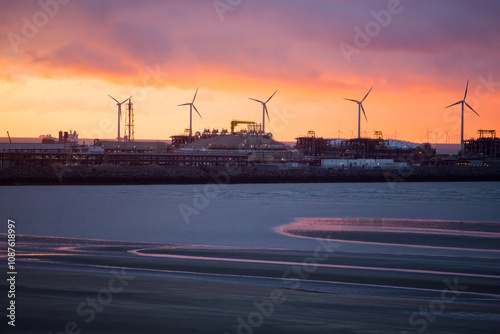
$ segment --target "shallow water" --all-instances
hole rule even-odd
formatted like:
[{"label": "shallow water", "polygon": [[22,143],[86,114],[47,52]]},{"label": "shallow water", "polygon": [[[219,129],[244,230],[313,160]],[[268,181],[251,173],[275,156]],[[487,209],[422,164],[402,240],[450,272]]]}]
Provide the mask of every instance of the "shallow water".
[{"label": "shallow water", "polygon": [[408,183],[281,184],[215,185],[85,186],[46,186],[0,187],[0,210],[5,218],[15,219],[20,234],[131,241],[252,247],[311,248],[311,241],[292,239],[276,234],[272,228],[293,222],[298,218],[314,217],[337,218],[389,218],[500,222],[500,184],[493,182],[461,183]]}]

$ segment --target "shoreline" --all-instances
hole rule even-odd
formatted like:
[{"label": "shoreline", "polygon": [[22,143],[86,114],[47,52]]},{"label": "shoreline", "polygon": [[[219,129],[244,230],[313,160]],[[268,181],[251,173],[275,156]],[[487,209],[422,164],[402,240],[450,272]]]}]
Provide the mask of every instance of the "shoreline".
[{"label": "shoreline", "polygon": [[8,167],[0,169],[0,186],[11,185],[133,185],[178,184],[241,184],[264,183],[355,183],[442,182],[463,182],[500,181],[500,167],[416,167],[400,170],[327,169],[296,169],[268,170],[256,167],[228,171],[224,168],[218,169],[211,169],[195,167],[167,167],[153,166],[141,167],[119,166],[23,166],[21,167]]}]

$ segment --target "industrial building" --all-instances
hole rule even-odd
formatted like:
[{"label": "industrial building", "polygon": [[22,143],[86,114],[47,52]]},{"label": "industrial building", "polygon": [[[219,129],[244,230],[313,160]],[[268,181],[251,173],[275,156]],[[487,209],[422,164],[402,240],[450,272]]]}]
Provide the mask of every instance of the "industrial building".
[{"label": "industrial building", "polygon": [[[231,152],[164,152],[144,151],[140,152],[128,150],[122,150],[106,149],[102,146],[70,146],[66,144],[8,144],[2,143],[0,146],[0,167],[15,166],[27,166],[72,165],[99,165],[106,164],[136,166],[145,166],[155,164],[161,166],[188,166],[223,167],[228,163],[243,166],[248,165],[248,155],[243,153]],[[122,141],[120,145],[125,144]]]},{"label": "industrial building", "polygon": [[199,167],[222,168],[228,164],[235,164],[242,167],[271,164],[296,167],[303,156],[298,151],[274,140],[271,134],[265,134],[259,130],[254,122],[247,122],[248,128],[235,133],[233,120],[232,125],[232,133],[205,130],[202,134],[190,137],[188,143],[176,148],[163,142],[109,141],[96,139],[93,146],[78,145],[64,140],[62,144],[57,143],[43,144],[0,144],[0,166],[19,165],[37,165],[41,166],[56,164],[91,165],[107,164],[136,166],[156,165],[163,166],[190,166]]},{"label": "industrial building", "polygon": [[[264,169],[316,168],[335,169],[401,169],[410,166],[473,166],[491,165],[500,159],[500,141],[494,130],[478,130],[479,138],[465,141],[464,150],[461,155],[446,155],[436,156],[436,150],[428,144],[417,144],[403,141],[383,139],[381,132],[376,132],[375,138],[335,139],[316,137],[314,131],[309,131],[308,136],[296,138],[296,147],[292,148],[274,139],[271,133],[263,133],[260,123],[246,121],[232,120],[229,130],[206,129],[191,136],[190,132],[177,136],[172,136],[172,145],[163,142],[94,140],[93,145],[79,145],[77,131],[60,132],[57,139],[49,135],[40,137],[43,143],[24,144],[12,143],[0,143],[0,167],[13,166],[86,165],[97,165],[106,164],[130,166],[143,166],[154,165],[158,166],[224,168],[227,164]],[[236,127],[242,124],[247,126],[236,132]]]},{"label": "industrial building", "polygon": [[249,162],[262,162],[270,163],[288,161],[298,161],[302,159],[302,155],[295,149],[293,149],[282,143],[275,141],[270,134],[264,134],[256,132],[240,132],[231,134],[212,136],[194,141],[179,149],[178,152],[186,153],[191,152],[210,152],[247,154]]},{"label": "industrial building", "polygon": [[463,155],[467,157],[487,159],[500,159],[500,138],[496,137],[496,130],[478,130],[478,138],[464,141],[464,150]]},{"label": "industrial building", "polygon": [[126,141],[119,142],[115,141],[107,141],[98,139],[94,139],[94,148],[101,147],[104,152],[111,153],[116,153],[120,152],[125,153],[165,153],[169,151],[171,146],[166,143],[162,142],[148,142]]},{"label": "industrial building", "polygon": [[333,169],[391,169],[397,169],[408,168],[409,166],[407,162],[396,162],[392,159],[320,159],[320,165],[322,168]]},{"label": "industrial building", "polygon": [[323,159],[391,159],[396,162],[409,162],[413,164],[425,164],[432,160],[436,154],[436,150],[431,147],[429,143],[420,145],[404,141],[390,140],[383,139],[381,132],[376,132],[376,138],[333,139],[317,138],[312,130],[306,137],[300,137],[296,138],[296,147],[300,152],[316,161]]}]

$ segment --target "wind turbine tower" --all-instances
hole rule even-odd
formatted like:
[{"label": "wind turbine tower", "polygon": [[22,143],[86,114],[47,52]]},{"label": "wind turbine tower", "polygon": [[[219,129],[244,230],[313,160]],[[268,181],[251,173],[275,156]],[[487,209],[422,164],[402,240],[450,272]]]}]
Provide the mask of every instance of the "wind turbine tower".
[{"label": "wind turbine tower", "polygon": [[397,140],[397,136],[399,133],[399,131],[398,133],[396,129],[395,128],[394,135],[394,140]]},{"label": "wind turbine tower", "polygon": [[265,102],[263,102],[263,101],[251,98],[248,99],[261,103],[263,106],[263,116],[262,127],[262,131],[265,135],[265,117],[267,113],[268,122],[269,121],[270,121],[269,115],[267,107],[267,104],[277,92],[276,90],[269,99]]},{"label": "wind turbine tower", "polygon": [[115,101],[116,101],[118,108],[118,130],[117,141],[120,142],[121,142],[120,128],[121,120],[121,105],[131,98],[133,96],[131,96],[123,101],[121,102],[120,102],[116,99],[110,95],[109,94],[107,95]]},{"label": "wind turbine tower", "polygon": [[467,83],[465,92],[464,99],[449,106],[445,108],[449,108],[456,105],[461,104],[461,137],[460,141],[461,145],[461,152],[463,152],[464,146],[464,104],[478,116],[480,115],[466,102],[466,99],[468,90],[469,80],[467,80]]},{"label": "wind turbine tower", "polygon": [[361,133],[360,128],[361,119],[360,114],[361,116],[361,111],[363,112],[366,122],[367,120],[366,114],[362,104],[369,94],[373,88],[374,87],[372,87],[361,101],[351,99],[343,98],[346,100],[354,102],[358,104],[358,139],[362,138],[361,137]]},{"label": "wind turbine tower", "polygon": [[196,98],[198,90],[198,88],[197,87],[195,94],[191,103],[186,103],[178,105],[179,106],[190,106],[190,121],[189,132],[189,136],[192,137],[192,111],[194,107],[194,109],[200,117],[201,118],[202,118],[201,114],[198,111],[194,104],[194,102]]},{"label": "wind turbine tower", "polygon": [[339,128],[337,132],[338,137],[340,140],[341,135],[345,134],[341,131],[341,127],[339,124]]},{"label": "wind turbine tower", "polygon": [[427,137],[427,143],[430,143],[430,138],[429,134],[432,134],[433,132],[434,131],[427,129],[429,128],[426,128],[427,132],[426,139]]},{"label": "wind turbine tower", "polygon": [[448,131],[444,131],[444,132],[446,135],[446,145],[448,142],[448,134],[451,129],[446,130]]}]

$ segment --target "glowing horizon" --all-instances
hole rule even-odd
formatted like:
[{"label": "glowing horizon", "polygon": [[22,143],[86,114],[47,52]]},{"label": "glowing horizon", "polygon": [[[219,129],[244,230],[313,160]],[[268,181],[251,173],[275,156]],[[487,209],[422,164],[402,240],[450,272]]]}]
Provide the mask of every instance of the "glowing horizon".
[{"label": "glowing horizon", "polygon": [[[243,1],[237,6],[229,6],[226,1],[143,1],[139,2],[43,0],[39,2],[25,1],[3,1],[0,16],[0,76],[3,107],[0,112],[0,136],[31,137],[73,129],[83,138],[116,139],[117,116],[116,104],[107,94],[122,100],[133,95],[135,119],[135,138],[165,140],[189,127],[189,109],[176,106],[191,100],[195,90],[200,87],[195,104],[204,118],[193,117],[193,132],[207,128],[228,128],[232,119],[262,122],[262,107],[247,98],[267,99],[274,91],[279,90],[268,105],[271,122],[266,122],[266,128],[280,141],[291,141],[313,129],[317,136],[351,138],[357,135],[357,106],[343,98],[361,99],[372,85],[373,90],[364,103],[368,122],[362,118],[361,131],[371,137],[376,129],[382,131],[385,137],[416,142],[427,141],[428,132],[432,132],[430,142],[448,142],[458,143],[460,131],[460,106],[444,108],[463,99],[466,82],[470,80],[468,102],[481,116],[465,110],[465,138],[475,137],[478,129],[500,130],[500,116],[496,108],[500,103],[500,70],[497,57],[500,48],[496,37],[500,29],[500,4],[484,1],[472,3],[447,0],[436,4],[431,2],[363,1],[348,4],[342,1]],[[224,2],[226,7],[213,7]]]}]

